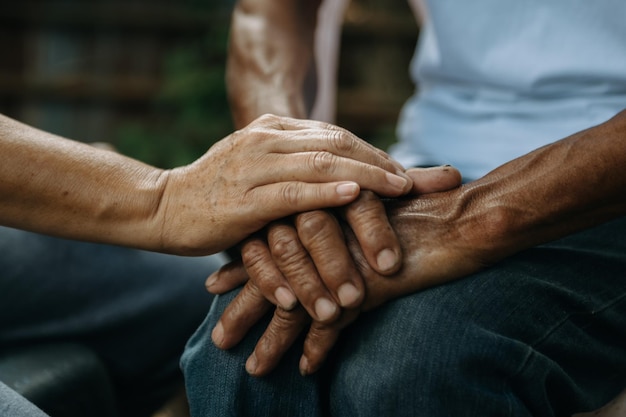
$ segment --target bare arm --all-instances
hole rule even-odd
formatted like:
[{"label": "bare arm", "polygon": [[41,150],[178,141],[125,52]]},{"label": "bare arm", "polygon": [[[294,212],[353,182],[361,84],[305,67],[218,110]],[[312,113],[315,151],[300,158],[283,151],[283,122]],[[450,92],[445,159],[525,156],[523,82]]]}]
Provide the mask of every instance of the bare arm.
[{"label": "bare arm", "polygon": [[306,118],[312,104],[310,96],[315,87],[314,38],[318,9],[322,0],[282,0],[268,1],[240,0],[234,10],[231,28],[227,74],[228,90],[234,119],[237,127],[242,127],[262,114],[269,113],[298,118]]},{"label": "bare arm", "polygon": [[272,221],[301,211],[344,205],[358,196],[360,186],[391,196],[401,195],[410,189],[411,181],[403,174],[395,175],[399,168],[387,155],[344,130],[325,123],[267,116],[261,118],[217,143],[203,156],[190,165],[164,171],[118,154],[48,134],[0,115],[0,224],[71,238],[117,244],[186,255],[211,254],[233,245]]},{"label": "bare arm", "polygon": [[135,242],[152,241],[156,236],[150,236],[161,196],[165,189],[167,178],[163,171],[115,153],[58,137],[22,124],[0,115],[0,153],[2,161],[0,165],[0,224],[66,237],[140,246]]}]

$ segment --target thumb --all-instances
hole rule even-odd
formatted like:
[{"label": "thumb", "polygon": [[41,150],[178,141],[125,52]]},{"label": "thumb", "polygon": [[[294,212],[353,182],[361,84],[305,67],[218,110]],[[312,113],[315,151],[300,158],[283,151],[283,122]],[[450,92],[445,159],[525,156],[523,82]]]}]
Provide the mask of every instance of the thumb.
[{"label": "thumb", "polygon": [[406,173],[413,181],[413,187],[411,191],[412,194],[423,194],[447,191],[460,186],[462,183],[462,177],[460,171],[449,165],[425,168],[412,168],[407,170]]}]

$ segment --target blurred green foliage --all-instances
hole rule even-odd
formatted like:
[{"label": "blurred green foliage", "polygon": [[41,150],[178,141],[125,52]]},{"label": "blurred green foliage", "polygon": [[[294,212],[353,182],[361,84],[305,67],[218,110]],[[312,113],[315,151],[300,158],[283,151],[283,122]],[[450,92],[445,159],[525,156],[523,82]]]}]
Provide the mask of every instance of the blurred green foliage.
[{"label": "blurred green foliage", "polygon": [[[210,24],[206,34],[196,41],[185,44],[167,55],[164,64],[163,83],[154,101],[154,119],[150,124],[142,123],[126,124],[120,128],[115,143],[120,152],[158,167],[170,168],[190,163],[206,152],[211,145],[232,132],[233,127],[226,96],[225,77],[225,66],[228,29],[228,18],[217,18]],[[216,16],[225,16],[222,9]]]}]

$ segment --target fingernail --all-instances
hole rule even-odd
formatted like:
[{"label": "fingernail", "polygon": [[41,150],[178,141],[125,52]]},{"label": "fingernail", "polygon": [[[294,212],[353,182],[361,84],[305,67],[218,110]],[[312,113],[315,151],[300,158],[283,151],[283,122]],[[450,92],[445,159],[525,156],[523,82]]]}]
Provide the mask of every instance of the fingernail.
[{"label": "fingernail", "polygon": [[214,343],[216,346],[221,347],[222,344],[224,339],[224,330],[221,321],[218,321],[218,322],[212,332],[212,339]]},{"label": "fingernail", "polygon": [[341,306],[345,307],[351,305],[357,301],[360,297],[360,292],[353,284],[349,283],[345,283],[340,286],[337,293]]},{"label": "fingernail", "polygon": [[307,376],[309,373],[309,366],[307,357],[303,355],[301,358],[299,365],[300,374],[303,376]]},{"label": "fingernail", "polygon": [[248,359],[245,366],[246,370],[249,374],[254,374],[257,368],[258,362],[257,364],[257,359],[255,353],[253,352],[251,356]]},{"label": "fingernail", "polygon": [[278,303],[282,308],[286,310],[290,310],[294,308],[297,302],[297,300],[290,290],[284,287],[278,287],[275,291],[274,295]]},{"label": "fingernail", "polygon": [[218,278],[216,274],[212,274],[207,280],[205,284],[206,288],[210,288],[212,286],[217,282]]},{"label": "fingernail", "polygon": [[377,264],[380,271],[387,271],[392,269],[395,267],[398,260],[395,252],[390,249],[386,248],[379,252],[377,256]]},{"label": "fingernail", "polygon": [[356,195],[359,191],[359,185],[353,182],[345,182],[338,185],[337,184],[336,191],[338,195],[349,197]]},{"label": "fingernail", "polygon": [[315,311],[317,316],[320,321],[324,321],[329,319],[333,317],[337,310],[337,306],[333,302],[326,298],[321,297],[317,299],[315,303]]},{"label": "fingernail", "polygon": [[393,186],[401,190],[404,190],[407,185],[408,181],[407,179],[400,176],[389,173],[386,173],[386,177],[388,182]]}]

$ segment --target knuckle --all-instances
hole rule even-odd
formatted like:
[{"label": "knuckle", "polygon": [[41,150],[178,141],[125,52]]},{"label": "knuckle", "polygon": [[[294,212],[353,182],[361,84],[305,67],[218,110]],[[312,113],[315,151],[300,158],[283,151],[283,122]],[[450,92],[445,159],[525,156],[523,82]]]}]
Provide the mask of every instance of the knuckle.
[{"label": "knuckle", "polygon": [[372,204],[380,204],[381,202],[380,198],[372,191],[367,190],[363,190],[360,194],[358,199],[357,199],[355,203]]},{"label": "knuckle", "polygon": [[308,253],[301,244],[296,234],[290,232],[272,236],[270,242],[270,250],[273,258],[287,279],[292,282],[298,282],[300,287],[309,279],[311,271],[311,267]]},{"label": "knuckle", "polygon": [[301,324],[302,320],[302,310],[299,308],[292,310],[288,311],[281,308],[276,308],[273,319],[275,322],[276,329],[285,330],[291,329],[295,325]]},{"label": "knuckle", "polygon": [[332,149],[345,153],[351,153],[357,145],[356,140],[349,134],[345,130],[338,128],[336,128],[328,131],[328,140]]},{"label": "knuckle", "polygon": [[312,308],[315,298],[316,300],[318,294],[325,294],[326,292],[320,286],[319,277],[313,277],[309,274],[304,273],[300,274],[295,273],[287,276],[287,280],[298,296],[300,303],[308,308]]},{"label": "knuckle", "polygon": [[281,128],[281,117],[271,114],[264,114],[256,119],[247,126],[235,132],[238,135],[237,140],[243,144],[252,146],[262,141],[267,141],[273,139]]},{"label": "knuckle", "polygon": [[234,328],[238,326],[254,315],[254,312],[263,310],[266,303],[258,289],[250,286],[246,285],[236,298],[230,303],[222,315],[221,319],[225,328]]},{"label": "knuckle", "polygon": [[300,239],[309,252],[315,263],[317,270],[324,278],[334,280],[340,277],[344,278],[351,275],[354,269],[352,259],[349,254],[346,245],[343,233],[339,224],[331,214],[323,211],[301,214],[296,220]]},{"label": "knuckle", "polygon": [[261,242],[256,241],[250,242],[244,245],[242,249],[241,254],[242,261],[247,270],[253,270],[265,261],[267,257],[267,250]]},{"label": "knuckle", "polygon": [[328,173],[333,171],[336,165],[337,161],[337,157],[333,154],[329,152],[325,151],[319,151],[312,154],[309,160],[309,165],[311,169],[315,172],[322,174]]},{"label": "knuckle", "polygon": [[303,309],[297,309],[290,311],[286,311],[277,307],[275,311],[270,323],[263,336],[259,341],[256,351],[265,357],[279,354],[287,348],[291,342],[304,328],[309,319],[306,313]]},{"label": "knuckle", "polygon": [[283,186],[280,192],[280,197],[284,203],[290,207],[297,206],[304,194],[304,184],[300,182],[289,182]]},{"label": "knuckle", "polygon": [[331,216],[327,213],[319,210],[299,214],[296,218],[296,224],[300,238],[304,243],[316,240],[316,238],[326,231],[332,220]]},{"label": "knuckle", "polygon": [[314,344],[319,346],[319,342],[324,341],[331,333],[332,325],[325,324],[320,322],[313,322],[309,329],[307,337],[312,341],[318,342]]},{"label": "knuckle", "polygon": [[386,218],[386,213],[385,208],[381,200],[373,193],[369,191],[363,191],[357,200],[349,205],[346,210],[347,218],[358,221],[361,220],[374,220],[384,218]]},{"label": "knuckle", "polygon": [[284,234],[273,238],[271,244],[270,249],[273,256],[280,262],[284,264],[288,264],[294,261],[294,258],[297,257],[300,251],[300,248],[295,239],[291,237]]},{"label": "knuckle", "polygon": [[334,328],[326,327],[320,327],[322,323],[314,322],[311,326],[307,335],[306,342],[306,347],[307,357],[311,359],[315,358],[316,361],[320,361],[324,359],[326,355],[336,340],[338,333]]},{"label": "knuckle", "polygon": [[262,125],[269,124],[273,124],[279,121],[280,117],[273,114],[267,113],[265,113],[257,118],[254,122],[254,124],[264,124]]}]

